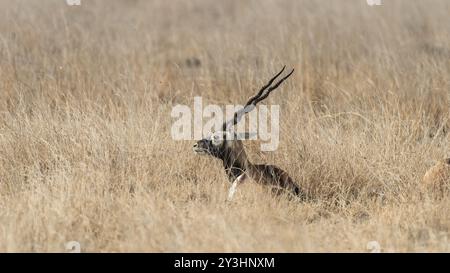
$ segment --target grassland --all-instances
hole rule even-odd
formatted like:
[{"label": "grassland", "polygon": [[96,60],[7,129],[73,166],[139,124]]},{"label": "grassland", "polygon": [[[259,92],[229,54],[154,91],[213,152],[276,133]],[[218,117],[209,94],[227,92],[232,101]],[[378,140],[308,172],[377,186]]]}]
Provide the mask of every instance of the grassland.
[{"label": "grassland", "polygon": [[[364,252],[369,241],[378,241],[385,252],[450,251],[450,198],[434,199],[422,191],[420,185],[423,174],[434,162],[450,156],[450,2],[445,0],[415,1],[384,1],[381,7],[369,7],[364,0],[338,1],[212,1],[202,0],[140,1],[82,0],[81,7],[67,6],[64,0],[16,1],[0,0],[0,252],[63,252],[65,242],[80,241],[82,252],[179,252],[183,251]],[[242,103],[284,64],[296,68],[296,72],[283,88],[272,95],[266,103],[281,105],[280,148],[274,152],[260,152],[257,140],[244,143],[253,162],[276,164],[286,170],[313,197],[312,201],[301,203],[273,197],[263,188],[247,182],[240,188],[233,203],[225,203],[228,183],[220,162],[194,155],[191,148],[195,141],[173,141],[170,134],[172,107],[178,104],[192,105],[194,96],[202,96],[204,103],[229,104]]]}]

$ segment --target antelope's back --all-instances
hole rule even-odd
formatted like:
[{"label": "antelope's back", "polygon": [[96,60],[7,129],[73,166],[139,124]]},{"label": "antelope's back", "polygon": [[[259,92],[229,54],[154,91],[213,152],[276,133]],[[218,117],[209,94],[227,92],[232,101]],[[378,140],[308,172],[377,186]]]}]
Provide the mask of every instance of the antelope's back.
[{"label": "antelope's back", "polygon": [[273,186],[278,187],[285,189],[298,196],[303,196],[303,194],[296,182],[291,178],[287,172],[278,167],[274,165],[266,165],[262,164],[260,165],[255,165],[255,167],[258,171],[259,175],[255,175],[256,179],[260,178],[258,182]]}]

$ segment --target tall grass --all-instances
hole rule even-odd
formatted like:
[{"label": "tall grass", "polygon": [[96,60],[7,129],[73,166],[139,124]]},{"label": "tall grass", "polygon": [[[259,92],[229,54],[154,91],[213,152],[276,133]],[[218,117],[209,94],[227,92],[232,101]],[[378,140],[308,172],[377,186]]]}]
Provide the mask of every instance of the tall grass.
[{"label": "tall grass", "polygon": [[[424,172],[436,161],[450,155],[450,3],[445,0],[419,1],[383,1],[383,7],[369,7],[364,0],[338,1],[215,1],[200,0],[144,1],[83,0],[80,7],[68,7],[63,0],[25,1],[0,1],[0,251],[29,251],[62,252],[65,242],[77,240],[83,251],[365,251],[367,242],[377,240],[385,251],[450,251],[450,233],[449,198],[437,200],[422,196],[419,186]],[[275,164],[286,170],[314,199],[302,204],[271,196],[267,190],[251,183],[242,184],[233,203],[225,203],[228,183],[220,162],[193,154],[191,141],[173,141],[170,135],[172,107],[178,104],[193,105],[193,96],[203,96],[204,103],[231,104],[242,103],[284,64],[296,68],[296,74],[265,102],[281,106],[281,141],[279,149],[272,153],[260,153],[258,142],[245,142],[252,161]]]}]

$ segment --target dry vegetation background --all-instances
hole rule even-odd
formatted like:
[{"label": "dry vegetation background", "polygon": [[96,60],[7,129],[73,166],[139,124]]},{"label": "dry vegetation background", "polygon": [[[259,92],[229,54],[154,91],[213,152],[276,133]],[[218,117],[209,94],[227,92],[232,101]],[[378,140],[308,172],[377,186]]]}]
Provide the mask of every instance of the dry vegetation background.
[{"label": "dry vegetation background", "polygon": [[[64,0],[0,0],[0,251],[62,252],[66,241],[79,240],[83,251],[164,251],[264,251],[285,252],[366,251],[367,241],[377,240],[384,251],[450,251],[450,198],[437,200],[421,193],[420,184],[424,172],[437,161],[450,155],[450,2],[446,0],[418,1],[383,1],[382,7],[369,7],[364,0],[340,1],[180,1],[117,1],[83,0],[80,7],[68,7]],[[191,148],[194,141],[173,141],[170,135],[172,107],[179,103],[192,105],[194,95],[202,96],[204,103],[230,104],[241,103],[284,65],[296,68],[296,74],[266,102],[281,105],[280,148],[274,153],[261,153],[257,142],[245,142],[252,161],[273,163],[288,171],[312,197],[312,201],[302,203],[273,198],[265,189],[249,184],[241,186],[233,203],[225,203],[228,183],[220,161],[194,155]]]}]

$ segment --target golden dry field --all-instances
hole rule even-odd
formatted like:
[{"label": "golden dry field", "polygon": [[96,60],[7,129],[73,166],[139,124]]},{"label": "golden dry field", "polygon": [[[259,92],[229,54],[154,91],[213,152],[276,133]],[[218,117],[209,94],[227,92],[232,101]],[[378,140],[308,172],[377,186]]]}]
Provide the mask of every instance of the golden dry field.
[{"label": "golden dry field", "polygon": [[[450,252],[450,194],[437,199],[421,187],[422,176],[436,162],[450,156],[450,0],[383,0],[381,6],[369,6],[365,0],[302,0],[296,1],[128,0],[81,0],[81,6],[68,6],[64,0],[0,0],[0,252],[65,252],[65,242],[78,241],[83,252],[366,252],[368,241],[378,241],[383,252]],[[222,105],[243,103],[285,64],[296,69],[292,77],[263,103],[280,105],[280,146],[275,152],[260,152],[259,141],[244,141],[247,151],[253,162],[275,164],[286,170],[312,198],[303,203],[271,195],[267,189],[253,183],[242,184],[232,202],[225,202],[229,184],[220,160],[195,155],[191,149],[195,141],[174,141],[171,136],[171,109],[178,104],[192,106],[194,96],[202,96],[204,105],[212,103]]]}]

